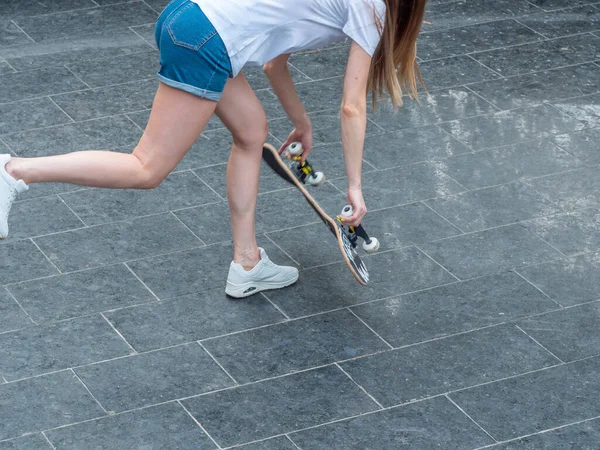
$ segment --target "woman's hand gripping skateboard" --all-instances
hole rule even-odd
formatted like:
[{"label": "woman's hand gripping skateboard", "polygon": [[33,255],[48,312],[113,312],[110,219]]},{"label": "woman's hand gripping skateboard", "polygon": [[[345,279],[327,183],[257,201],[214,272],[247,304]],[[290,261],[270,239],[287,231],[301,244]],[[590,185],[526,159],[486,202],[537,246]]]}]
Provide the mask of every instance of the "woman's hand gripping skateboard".
[{"label": "woman's hand gripping skateboard", "polygon": [[[344,207],[337,219],[344,227],[346,233],[354,248],[356,247],[359,236],[363,241],[362,248],[368,253],[374,253],[378,251],[380,244],[377,238],[369,237],[364,228],[360,222],[366,213],[366,209],[361,192],[348,191],[348,196],[349,204]],[[311,186],[317,186],[322,185],[325,181],[325,175],[321,172],[314,171],[313,167],[306,158],[303,158],[303,147],[301,143],[297,142],[293,142],[283,150],[283,156],[293,161],[291,169],[294,174],[303,184],[307,184]],[[354,207],[354,203],[358,206],[358,210]]]}]

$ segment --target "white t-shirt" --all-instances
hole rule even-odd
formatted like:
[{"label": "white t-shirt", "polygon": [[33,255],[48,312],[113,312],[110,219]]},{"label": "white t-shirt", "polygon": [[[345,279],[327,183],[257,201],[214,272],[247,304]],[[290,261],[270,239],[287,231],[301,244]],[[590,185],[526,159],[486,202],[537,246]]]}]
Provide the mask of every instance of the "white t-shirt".
[{"label": "white t-shirt", "polygon": [[380,37],[376,24],[376,13],[382,20],[385,14],[385,3],[381,0],[191,0],[199,6],[218,32],[226,47],[231,61],[234,77],[238,74],[244,66],[259,66],[283,54],[314,49],[349,37],[372,56],[379,42]]}]

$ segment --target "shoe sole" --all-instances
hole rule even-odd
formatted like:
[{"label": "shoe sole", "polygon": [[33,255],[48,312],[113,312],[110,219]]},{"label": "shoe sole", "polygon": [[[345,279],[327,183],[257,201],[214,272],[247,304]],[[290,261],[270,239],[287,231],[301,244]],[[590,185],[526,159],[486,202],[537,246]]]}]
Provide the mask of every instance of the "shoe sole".
[{"label": "shoe sole", "polygon": [[[285,288],[290,286],[298,281],[299,276],[294,279],[287,282],[281,283],[264,283],[258,286],[254,283],[248,283],[241,285],[235,285],[231,283],[227,282],[226,293],[230,297],[238,299],[242,298],[246,298],[264,291],[269,290],[276,290]],[[256,288],[249,291],[247,291],[253,287]]]}]

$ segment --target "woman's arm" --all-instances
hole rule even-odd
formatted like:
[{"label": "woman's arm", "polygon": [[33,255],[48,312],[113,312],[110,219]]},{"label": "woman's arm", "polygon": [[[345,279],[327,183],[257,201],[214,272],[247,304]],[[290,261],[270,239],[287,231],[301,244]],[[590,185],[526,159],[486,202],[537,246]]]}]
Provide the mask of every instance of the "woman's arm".
[{"label": "woman's arm", "polygon": [[363,150],[366,130],[366,109],[367,85],[371,61],[369,54],[357,44],[353,42],[351,46],[344,82],[344,89],[340,115],[341,121],[342,145],[343,145],[345,162],[348,179],[348,199],[356,212],[344,221],[350,225],[358,225],[367,211],[363,198],[361,178]]},{"label": "woman's arm", "polygon": [[301,101],[297,94],[295,87],[287,66],[287,62],[289,58],[290,54],[285,54],[278,57],[264,65],[263,69],[275,93],[295,128],[290,135],[282,147],[283,149],[293,142],[301,142],[304,148],[303,161],[312,148],[312,127],[311,122]]}]

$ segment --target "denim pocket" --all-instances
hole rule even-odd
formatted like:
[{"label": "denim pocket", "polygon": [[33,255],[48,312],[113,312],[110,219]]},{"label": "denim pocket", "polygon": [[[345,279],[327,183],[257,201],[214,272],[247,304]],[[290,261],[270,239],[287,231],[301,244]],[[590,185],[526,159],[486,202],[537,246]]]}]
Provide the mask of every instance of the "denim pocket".
[{"label": "denim pocket", "polygon": [[199,6],[190,2],[175,13],[173,17],[169,19],[167,26],[168,31],[174,44],[195,51],[197,51],[218,33],[210,22],[202,12]]}]

